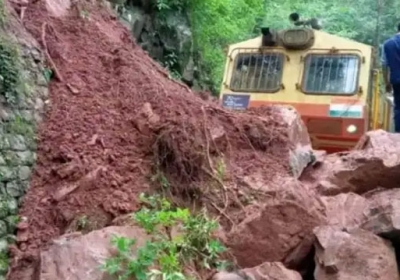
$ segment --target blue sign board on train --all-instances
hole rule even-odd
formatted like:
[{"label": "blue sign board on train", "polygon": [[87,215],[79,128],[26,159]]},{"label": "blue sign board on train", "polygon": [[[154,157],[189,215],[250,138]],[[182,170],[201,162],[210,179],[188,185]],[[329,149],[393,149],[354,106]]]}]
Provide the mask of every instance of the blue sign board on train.
[{"label": "blue sign board on train", "polygon": [[227,109],[236,110],[245,110],[248,108],[250,100],[250,95],[238,95],[228,94],[224,94],[222,100],[222,106]]}]

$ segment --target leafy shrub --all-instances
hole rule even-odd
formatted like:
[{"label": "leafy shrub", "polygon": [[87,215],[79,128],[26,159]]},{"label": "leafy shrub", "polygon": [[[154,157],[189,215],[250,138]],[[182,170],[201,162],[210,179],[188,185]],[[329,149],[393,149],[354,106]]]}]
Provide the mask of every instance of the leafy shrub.
[{"label": "leafy shrub", "polygon": [[9,40],[3,37],[0,37],[0,94],[4,96],[9,103],[12,104],[17,102],[20,96],[25,90],[24,86],[22,79],[22,68],[20,55],[16,46],[12,44]]},{"label": "leafy shrub", "polygon": [[[118,252],[116,256],[111,258],[106,261],[104,268],[110,275],[115,275],[119,277],[118,279],[129,279],[133,277],[138,280],[156,279],[171,280],[193,279],[185,273],[185,268],[200,269],[208,269],[215,268],[224,263],[219,260],[220,254],[226,250],[219,242],[211,237],[213,232],[218,226],[217,221],[208,219],[205,212],[195,215],[191,215],[188,209],[176,208],[171,205],[169,201],[158,196],[153,196],[147,197],[142,194],[141,199],[149,207],[144,207],[138,212],[132,215],[134,220],[151,235],[151,241],[149,241],[142,247],[137,249],[136,258],[132,258],[132,247],[135,246],[135,240],[123,237],[114,236],[112,243],[116,248]],[[173,228],[178,230],[179,234],[173,235]]]}]

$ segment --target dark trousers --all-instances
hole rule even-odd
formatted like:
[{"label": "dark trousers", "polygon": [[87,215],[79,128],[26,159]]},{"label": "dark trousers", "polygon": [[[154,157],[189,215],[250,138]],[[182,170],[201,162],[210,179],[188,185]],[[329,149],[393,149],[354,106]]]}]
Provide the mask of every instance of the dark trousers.
[{"label": "dark trousers", "polygon": [[394,123],[395,131],[396,133],[400,133],[400,84],[395,84],[391,86],[393,87],[394,106]]}]

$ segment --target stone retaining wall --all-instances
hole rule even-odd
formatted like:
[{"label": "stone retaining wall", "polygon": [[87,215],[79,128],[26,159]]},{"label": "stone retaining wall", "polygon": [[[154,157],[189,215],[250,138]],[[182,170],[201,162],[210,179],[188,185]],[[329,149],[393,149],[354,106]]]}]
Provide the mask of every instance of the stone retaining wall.
[{"label": "stone retaining wall", "polygon": [[39,45],[23,27],[15,14],[6,2],[2,8],[5,12],[0,29],[0,135],[0,279],[8,271],[7,258],[8,244],[14,242],[17,222],[24,217],[18,217],[18,208],[29,186],[29,180],[36,158],[36,124],[42,120],[48,96],[48,77],[50,73],[44,66],[44,59],[40,51]]}]

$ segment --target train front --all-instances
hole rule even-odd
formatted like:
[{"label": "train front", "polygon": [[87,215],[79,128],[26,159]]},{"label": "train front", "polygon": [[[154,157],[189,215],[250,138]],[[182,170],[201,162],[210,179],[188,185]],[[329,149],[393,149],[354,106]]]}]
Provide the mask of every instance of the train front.
[{"label": "train front", "polygon": [[370,100],[372,95],[372,47],[367,45],[321,31],[314,30],[307,28],[295,28],[276,32],[264,28],[262,36],[229,46],[224,77],[221,89],[220,100],[225,108],[236,110],[244,110],[250,107],[276,104],[293,106],[298,110],[309,132],[314,148],[333,152],[351,149],[368,129],[370,116],[367,104]]}]

